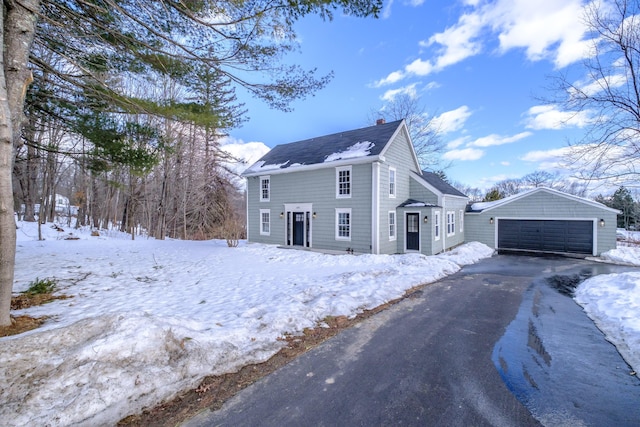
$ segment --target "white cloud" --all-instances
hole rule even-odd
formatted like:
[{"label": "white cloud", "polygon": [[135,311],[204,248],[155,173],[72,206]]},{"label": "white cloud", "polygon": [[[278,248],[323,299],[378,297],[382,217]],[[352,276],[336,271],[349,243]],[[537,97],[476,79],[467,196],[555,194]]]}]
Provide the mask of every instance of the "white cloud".
[{"label": "white cloud", "polygon": [[503,166],[510,166],[510,162],[508,161],[502,161],[499,163]]},{"label": "white cloud", "polygon": [[227,164],[230,169],[239,174],[245,170],[270,150],[271,149],[262,142],[247,142],[231,137],[225,137],[221,142],[221,149],[229,154],[239,161],[235,162],[231,162]]},{"label": "white cloud", "polygon": [[588,183],[590,191],[614,190],[621,185],[628,186],[637,185],[636,173],[634,167],[634,162],[628,160],[630,156],[627,147],[592,144],[569,146],[548,150],[531,151],[522,156],[521,160],[537,164],[537,170],[556,171],[568,176],[569,180],[577,179],[581,184]]},{"label": "white cloud", "polygon": [[569,127],[577,127],[582,128],[592,123],[594,119],[589,111],[578,111],[576,112],[559,110],[557,105],[540,105],[532,107],[527,111],[525,120],[526,128],[538,130],[547,129],[557,130]]},{"label": "white cloud", "polygon": [[[428,47],[436,44],[442,46],[438,52],[439,54],[431,65],[431,69],[427,68],[423,69],[418,65],[412,67],[413,63],[406,67],[406,71],[415,73],[422,76],[418,71],[426,72],[439,71],[448,66],[459,62],[482,51],[482,43],[478,38],[485,25],[485,17],[481,14],[472,13],[462,15],[457,24],[440,33],[437,33],[430,37],[427,42],[421,42],[420,45],[424,47]],[[416,64],[419,60],[413,62]]]},{"label": "white cloud", "polygon": [[394,0],[388,0],[387,4],[386,5],[383,9],[381,16],[382,19],[388,19],[391,15],[391,9],[394,2]]},{"label": "white cloud", "polygon": [[527,0],[500,0],[493,9],[485,7],[484,11],[492,25],[497,31],[500,44],[500,50],[504,52],[516,48],[523,48],[529,60],[534,61],[545,59],[553,61],[557,68],[561,68],[586,57],[589,51],[589,42],[584,38],[587,29],[583,20],[583,0],[538,0],[534,2]]},{"label": "white cloud", "polygon": [[[592,96],[604,91],[608,88],[614,88],[622,86],[627,82],[626,76],[622,74],[618,74],[595,80],[589,80],[582,82],[576,84],[577,89],[585,95]],[[568,95],[572,96],[575,92],[575,90],[570,90]]]},{"label": "white cloud", "polygon": [[516,176],[512,176],[504,174],[500,174],[492,176],[480,178],[477,182],[477,186],[482,189],[488,190],[494,186],[499,182],[509,179],[517,178]]},{"label": "white cloud", "polygon": [[566,162],[573,148],[566,146],[564,147],[547,150],[537,150],[529,152],[519,158],[520,160],[533,163],[537,163],[537,169],[551,172],[556,171],[566,174],[569,169],[573,167]]},{"label": "white cloud", "polygon": [[513,49],[524,49],[527,57],[530,61],[551,60],[558,69],[592,55],[591,42],[587,37],[587,28],[583,20],[583,0],[500,0],[493,2],[483,2],[476,0],[468,0],[463,3],[465,11],[455,24],[419,43],[420,48],[430,53],[431,57],[415,59],[402,70],[395,71],[377,82],[376,87],[397,82],[412,75],[423,76],[438,72],[447,67],[479,54],[491,43],[498,41],[499,45],[498,52],[503,53]]},{"label": "white cloud", "polygon": [[386,77],[373,83],[373,87],[377,88],[391,84],[395,83],[401,80],[405,77],[404,73],[401,71],[395,71],[391,73]]},{"label": "white cloud", "polygon": [[433,82],[429,82],[425,87],[425,90],[430,90],[439,88],[441,85],[438,83],[434,81],[431,81]]},{"label": "white cloud", "polygon": [[469,137],[468,136],[465,136],[458,138],[451,141],[447,143],[446,148],[449,149],[454,149],[459,147],[467,143],[469,139]]},{"label": "white cloud", "polygon": [[569,147],[563,147],[554,149],[546,150],[538,150],[529,152],[520,158],[521,160],[531,162],[552,162],[557,161],[566,155],[567,155],[570,149]]},{"label": "white cloud", "polygon": [[453,110],[443,113],[440,115],[433,118],[434,127],[441,135],[461,129],[466,121],[472,114],[468,106],[465,105]]},{"label": "white cloud", "polygon": [[484,156],[484,151],[479,149],[469,148],[463,149],[455,149],[444,153],[442,157],[446,160],[450,160],[469,161],[477,160]]},{"label": "white cloud", "polygon": [[485,147],[496,146],[515,142],[532,135],[532,132],[527,131],[511,136],[501,136],[496,134],[492,134],[488,136],[479,138],[468,145],[470,146],[481,147]]},{"label": "white cloud", "polygon": [[413,99],[417,98],[418,94],[416,89],[417,83],[412,84],[401,88],[391,90],[387,90],[381,97],[382,100],[390,102],[394,100],[396,96],[401,95],[406,95]]},{"label": "white cloud", "polygon": [[408,4],[415,7],[420,6],[423,4],[425,0],[408,0]]}]

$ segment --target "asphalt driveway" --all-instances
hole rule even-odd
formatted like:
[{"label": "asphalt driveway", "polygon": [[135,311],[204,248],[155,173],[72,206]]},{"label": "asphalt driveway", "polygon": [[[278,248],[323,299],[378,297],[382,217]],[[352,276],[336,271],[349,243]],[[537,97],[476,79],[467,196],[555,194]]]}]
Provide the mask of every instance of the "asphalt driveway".
[{"label": "asphalt driveway", "polygon": [[[630,369],[574,302],[551,287],[562,277],[580,277],[629,269],[573,259],[499,255],[463,269],[456,274],[426,287],[419,293],[345,331],[236,395],[217,412],[206,411],[186,422],[184,426],[331,426],[356,425],[503,426],[552,425],[602,425],[601,420],[611,420],[614,425],[635,425],[640,418],[640,381],[629,373]],[[569,369],[572,361],[580,369]],[[595,396],[610,396],[606,400]]]}]

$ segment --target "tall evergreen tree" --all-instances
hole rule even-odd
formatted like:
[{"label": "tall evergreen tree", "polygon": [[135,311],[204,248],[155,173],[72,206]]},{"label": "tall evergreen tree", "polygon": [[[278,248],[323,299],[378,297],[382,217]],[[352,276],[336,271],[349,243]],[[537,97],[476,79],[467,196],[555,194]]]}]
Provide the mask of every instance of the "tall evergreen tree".
[{"label": "tall evergreen tree", "polygon": [[[323,87],[331,76],[316,76],[314,70],[306,71],[295,65],[283,65],[283,56],[297,47],[293,23],[307,14],[316,14],[330,20],[336,10],[355,16],[377,16],[381,8],[381,0],[243,0],[239,1],[187,0],[4,0],[2,11],[2,40],[4,48],[0,55],[0,325],[8,325],[15,257],[15,227],[13,213],[12,173],[14,148],[21,145],[25,94],[32,79],[47,79],[47,85],[35,82],[47,91],[38,93],[56,105],[50,112],[74,131],[92,134],[96,157],[118,162],[144,164],[153,153],[153,136],[131,126],[134,115],[144,114],[167,118],[189,117],[192,122],[207,123],[212,118],[206,108],[196,115],[185,100],[169,105],[144,94],[131,95],[130,88],[159,76],[177,80],[189,91],[198,92],[186,77],[195,74],[200,66],[207,67],[276,108],[287,109],[290,101],[304,97]],[[80,107],[84,110],[78,116],[74,110]]]}]

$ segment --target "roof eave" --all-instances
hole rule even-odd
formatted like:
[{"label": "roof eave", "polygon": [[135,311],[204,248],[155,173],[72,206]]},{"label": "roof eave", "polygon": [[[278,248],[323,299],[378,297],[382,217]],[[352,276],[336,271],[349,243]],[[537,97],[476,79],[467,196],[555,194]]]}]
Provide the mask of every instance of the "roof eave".
[{"label": "roof eave", "polygon": [[620,211],[606,206],[600,203],[581,197],[562,192],[551,188],[543,187],[539,187],[515,195],[511,197],[499,200],[494,205],[484,209],[467,211],[469,213],[484,213],[505,205],[511,203],[538,192],[545,192],[586,204],[596,208],[609,211],[618,214]]},{"label": "roof eave", "polygon": [[285,168],[269,169],[251,172],[243,172],[240,176],[247,177],[273,175],[315,170],[332,168],[351,165],[360,164],[372,163],[383,160],[380,155],[374,155],[368,156],[346,159],[343,159],[329,162],[317,163],[309,165],[292,166]]}]

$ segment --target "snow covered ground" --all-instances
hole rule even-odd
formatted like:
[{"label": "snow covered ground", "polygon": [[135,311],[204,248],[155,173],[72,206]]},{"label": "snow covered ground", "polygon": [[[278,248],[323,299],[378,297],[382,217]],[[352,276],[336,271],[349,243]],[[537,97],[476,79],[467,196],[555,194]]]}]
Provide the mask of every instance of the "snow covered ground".
[{"label": "snow covered ground", "polygon": [[139,239],[131,241],[129,236],[112,233],[107,236],[93,237],[87,232],[74,232],[78,240],[65,240],[69,232],[57,232],[45,225],[46,241],[38,241],[35,225],[21,222],[18,235],[14,292],[25,291],[34,279],[55,278],[59,292],[73,297],[12,313],[50,317],[43,327],[22,335],[0,339],[0,423],[4,426],[41,425],[95,425],[112,424],[127,415],[171,397],[181,390],[196,386],[204,376],[236,371],[243,365],[265,361],[284,345],[278,338],[288,333],[300,333],[304,328],[317,326],[326,316],[351,316],[399,297],[410,287],[436,280],[459,270],[461,266],[492,255],[492,250],[482,244],[468,244],[442,256],[428,257],[417,255],[328,255],[255,244],[229,249],[223,241],[190,241]]},{"label": "snow covered ground", "polygon": [[[620,274],[602,275],[591,278],[580,284],[575,293],[575,299],[606,336],[609,341],[615,345],[620,353],[627,362],[640,376],[640,271]],[[623,242],[618,248],[602,254],[598,261],[625,265],[640,266],[640,246],[628,246],[630,242]],[[620,233],[624,234],[626,239],[634,244],[640,241],[640,232],[624,232],[623,229]]]},{"label": "snow covered ground", "polygon": [[[352,315],[399,297],[410,287],[437,280],[492,254],[492,250],[479,243],[466,244],[449,253],[430,257],[418,255],[330,255],[251,244],[229,249],[223,241],[130,240],[129,236],[113,233],[92,238],[87,231],[72,233],[80,240],[65,240],[70,231],[58,232],[45,225],[46,241],[38,241],[34,224],[19,223],[14,292],[25,291],[34,279],[54,278],[58,284],[58,293],[73,297],[12,313],[49,317],[43,327],[15,337],[0,338],[0,419],[3,426],[34,425],[108,425],[198,384],[204,376],[235,371],[241,366],[266,360],[284,345],[278,338],[317,325],[327,316]],[[640,276],[626,275],[624,280],[595,277],[581,286],[578,300],[606,333],[608,324],[614,332],[624,328],[623,334],[607,334],[628,344],[630,354],[638,356],[640,341],[638,306],[640,299]],[[624,248],[625,261],[640,264],[640,249]],[[593,311],[594,301],[604,308]],[[595,294],[582,290],[595,289]]]}]

